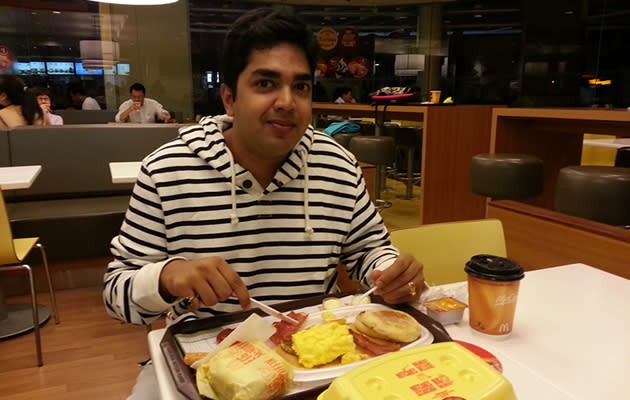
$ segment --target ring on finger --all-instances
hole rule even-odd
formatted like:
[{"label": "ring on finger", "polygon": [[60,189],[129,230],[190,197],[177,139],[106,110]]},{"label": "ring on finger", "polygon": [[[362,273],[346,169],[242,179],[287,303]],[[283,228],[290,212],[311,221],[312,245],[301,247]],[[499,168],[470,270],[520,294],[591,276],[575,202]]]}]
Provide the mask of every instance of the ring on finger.
[{"label": "ring on finger", "polygon": [[409,293],[411,296],[415,296],[416,294],[416,286],[414,282],[412,281],[408,282],[407,284],[409,291]]},{"label": "ring on finger", "polygon": [[199,297],[196,295],[192,295],[194,296],[190,296],[183,299],[182,304],[185,308],[186,308],[190,307],[193,301]]}]

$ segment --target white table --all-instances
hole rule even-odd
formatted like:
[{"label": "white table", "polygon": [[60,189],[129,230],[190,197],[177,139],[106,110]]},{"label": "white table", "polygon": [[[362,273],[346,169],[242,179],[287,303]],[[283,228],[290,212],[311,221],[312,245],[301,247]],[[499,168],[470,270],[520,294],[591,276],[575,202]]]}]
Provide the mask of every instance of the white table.
[{"label": "white table", "polygon": [[[474,343],[493,353],[502,363],[505,377],[513,384],[518,400],[562,400],[627,399],[629,391],[624,379],[630,374],[630,322],[627,306],[630,296],[630,281],[582,264],[564,266],[529,272],[521,283],[513,334],[505,340],[490,339],[473,334],[468,326],[467,313],[459,324],[446,326],[453,339]],[[148,338],[151,355],[155,366],[162,400],[186,400],[175,387],[159,345],[165,329],[150,332]]]},{"label": "white table", "polygon": [[0,167],[0,189],[4,190],[19,189],[26,189],[31,187],[34,181],[40,173],[42,168],[41,165],[33,165],[29,166],[22,166]]},{"label": "white table", "polygon": [[135,183],[141,167],[141,161],[134,161],[132,162],[110,162],[109,165],[110,171],[112,178],[112,183],[116,184],[131,183]]},{"label": "white table", "polygon": [[627,146],[630,146],[630,138],[606,139],[587,139],[583,141],[583,145],[585,145],[597,147],[601,147],[616,148],[616,149]]},{"label": "white table", "polygon": [[[6,304],[4,293],[0,284],[0,339],[11,337],[33,329],[32,308],[31,303],[10,304]],[[42,169],[41,165],[33,165],[29,166],[22,166],[0,167],[0,189],[4,190],[21,189],[25,189],[30,188]],[[40,325],[47,321],[51,315],[50,311],[46,306],[38,304],[38,313]]]}]

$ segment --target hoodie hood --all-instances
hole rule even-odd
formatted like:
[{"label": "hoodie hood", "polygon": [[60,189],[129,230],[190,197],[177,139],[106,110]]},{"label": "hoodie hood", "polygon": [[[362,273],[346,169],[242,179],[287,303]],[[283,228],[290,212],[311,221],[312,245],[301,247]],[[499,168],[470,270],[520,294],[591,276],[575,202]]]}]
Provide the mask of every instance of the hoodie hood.
[{"label": "hoodie hood", "polygon": [[[182,129],[179,134],[180,139],[188,146],[191,151],[231,182],[232,200],[232,208],[231,219],[233,224],[238,223],[236,200],[236,188],[247,191],[247,189],[237,185],[237,178],[252,174],[234,161],[232,153],[226,144],[223,132],[232,126],[233,118],[225,115],[210,117],[205,117],[201,119],[198,125]],[[301,172],[304,176],[303,180],[305,211],[305,232],[312,233],[310,225],[308,206],[308,156],[313,144],[314,138],[313,128],[309,125],[300,141],[296,144],[285,161],[276,173],[268,187],[263,189],[263,194],[269,193],[298,178]]]}]

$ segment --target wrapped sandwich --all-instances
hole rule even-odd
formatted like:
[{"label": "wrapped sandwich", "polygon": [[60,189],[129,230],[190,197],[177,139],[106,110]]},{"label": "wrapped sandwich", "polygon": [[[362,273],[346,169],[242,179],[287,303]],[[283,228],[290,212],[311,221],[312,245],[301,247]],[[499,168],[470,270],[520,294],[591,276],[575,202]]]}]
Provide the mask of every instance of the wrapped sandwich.
[{"label": "wrapped sandwich", "polygon": [[268,400],[273,399],[285,393],[293,379],[293,370],[284,359],[272,351],[260,341],[252,341],[239,343],[218,352],[198,368],[196,374],[197,386],[200,394],[215,400]]}]

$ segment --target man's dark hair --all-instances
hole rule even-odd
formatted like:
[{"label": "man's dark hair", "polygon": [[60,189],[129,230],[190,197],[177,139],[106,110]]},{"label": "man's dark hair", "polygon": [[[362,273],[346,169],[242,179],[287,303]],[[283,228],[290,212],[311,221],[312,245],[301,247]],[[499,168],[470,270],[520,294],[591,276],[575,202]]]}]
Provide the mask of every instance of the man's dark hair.
[{"label": "man's dark hair", "polygon": [[15,105],[24,105],[25,87],[25,83],[19,78],[13,75],[4,75],[0,77],[0,94],[4,93],[7,97],[10,102]]},{"label": "man's dark hair", "polygon": [[236,97],[236,88],[238,77],[248,64],[252,51],[269,49],[280,44],[290,44],[303,51],[312,74],[316,67],[316,55],[317,45],[312,32],[306,25],[299,21],[292,15],[285,12],[268,8],[258,8],[245,13],[236,20],[226,35],[223,46],[223,81],[232,91],[232,95]]},{"label": "man's dark hair", "polygon": [[144,86],[140,83],[136,82],[130,86],[129,93],[130,93],[135,90],[136,91],[140,91],[144,94],[146,94],[146,91]]}]

